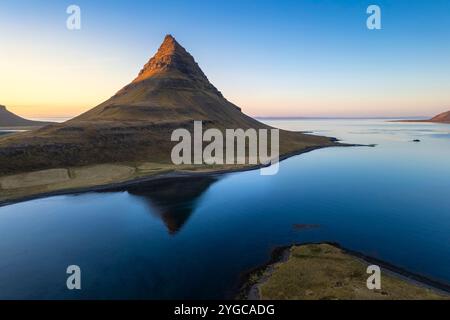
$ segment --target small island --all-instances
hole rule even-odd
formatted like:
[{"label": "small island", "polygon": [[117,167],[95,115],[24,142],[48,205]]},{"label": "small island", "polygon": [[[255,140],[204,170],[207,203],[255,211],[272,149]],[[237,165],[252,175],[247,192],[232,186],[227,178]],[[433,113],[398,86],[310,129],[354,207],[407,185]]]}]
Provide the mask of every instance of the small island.
[{"label": "small island", "polygon": [[[250,273],[242,291],[242,297],[252,300],[319,300],[323,299],[330,300],[431,300],[450,299],[449,295],[442,289],[434,289],[432,285],[427,284],[427,279],[405,273],[401,274],[379,263],[369,263],[365,257],[345,250],[333,244],[322,243],[300,245],[276,250],[271,263]],[[370,275],[365,272],[370,264],[378,264],[381,268],[381,290],[369,290],[366,285],[367,279]]]}]

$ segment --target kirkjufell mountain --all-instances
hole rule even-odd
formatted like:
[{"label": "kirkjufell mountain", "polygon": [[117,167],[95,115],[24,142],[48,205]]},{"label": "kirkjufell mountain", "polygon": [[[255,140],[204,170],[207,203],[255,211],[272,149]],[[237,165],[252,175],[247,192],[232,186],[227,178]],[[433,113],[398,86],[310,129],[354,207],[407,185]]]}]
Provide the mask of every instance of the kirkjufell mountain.
[{"label": "kirkjufell mountain", "polygon": [[228,101],[222,95],[209,81],[193,58],[171,35],[167,35],[155,56],[146,64],[133,81],[122,89],[111,98],[98,106],[76,118],[71,122],[86,121],[148,121],[159,124],[163,123],[184,122],[191,123],[193,119],[214,122],[225,126],[260,127],[262,124],[243,114],[239,108]]},{"label": "kirkjufell mountain", "polygon": [[[193,129],[193,121],[203,121],[204,128],[212,127],[221,129],[252,128],[270,128],[264,124],[244,114],[239,107],[226,100],[220,91],[210,83],[208,79],[194,59],[172,36],[167,35],[155,56],[150,59],[135,79],[102,104],[71,120],[32,131],[0,138],[0,175],[44,169],[107,163],[135,163],[146,162],[171,163],[170,156],[172,147],[177,143],[171,141],[171,132],[178,128]],[[302,134],[296,132],[280,131],[280,153],[284,154],[300,152],[306,149],[335,144],[329,138]]]},{"label": "kirkjufell mountain", "polygon": [[0,128],[3,127],[13,128],[16,127],[40,127],[51,124],[51,122],[32,121],[32,120],[25,119],[9,111],[8,111],[6,107],[2,105],[0,105]]}]

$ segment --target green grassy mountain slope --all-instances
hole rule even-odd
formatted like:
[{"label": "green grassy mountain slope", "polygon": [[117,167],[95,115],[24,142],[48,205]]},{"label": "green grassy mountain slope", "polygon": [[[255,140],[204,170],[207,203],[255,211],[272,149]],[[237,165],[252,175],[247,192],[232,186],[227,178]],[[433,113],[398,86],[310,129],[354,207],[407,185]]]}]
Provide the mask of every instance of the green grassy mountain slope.
[{"label": "green grassy mountain slope", "polygon": [[[0,138],[0,175],[44,169],[105,163],[147,162],[170,163],[171,150],[174,144],[170,140],[172,130],[179,128],[186,128],[192,130],[194,120],[203,120],[204,128],[213,127],[221,129],[230,128],[270,128],[262,123],[244,114],[241,109],[230,102],[210,83],[194,59],[172,36],[168,35],[155,55],[144,67],[134,80],[105,102],[81,115],[64,123],[56,124],[33,131]],[[280,149],[282,153],[299,152],[307,148],[334,144],[329,138],[282,131],[280,135]]]}]

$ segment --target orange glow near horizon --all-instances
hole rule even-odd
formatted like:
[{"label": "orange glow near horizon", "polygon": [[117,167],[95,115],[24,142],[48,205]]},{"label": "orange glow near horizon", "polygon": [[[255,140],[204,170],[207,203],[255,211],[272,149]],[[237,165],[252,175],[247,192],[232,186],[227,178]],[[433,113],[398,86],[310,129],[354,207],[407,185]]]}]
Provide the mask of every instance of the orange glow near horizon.
[{"label": "orange glow near horizon", "polygon": [[[427,104],[428,96],[419,97],[414,104],[407,100],[390,98],[385,101],[381,99],[375,99],[369,102],[358,101],[358,97],[350,98],[337,97],[333,99],[320,98],[314,99],[313,98],[303,101],[289,97],[273,97],[273,99],[263,99],[260,95],[258,100],[250,96],[242,97],[225,95],[230,101],[242,108],[243,112],[251,116],[310,117],[324,117],[331,116],[340,117],[365,116],[369,117],[378,116],[394,117],[409,116],[432,116],[438,113],[446,111],[446,107],[438,107],[446,105],[445,97],[433,97],[434,101],[439,100],[443,101],[435,106],[430,106],[429,110],[424,111],[423,105]],[[68,92],[65,96],[46,95],[44,89],[34,95],[24,94],[24,99],[20,96],[2,100],[0,104],[5,105],[9,111],[26,118],[48,118],[55,117],[72,118],[98,105],[113,95],[116,89],[111,91],[106,88],[94,92],[102,92],[102,97],[96,97],[94,94],[83,96]],[[389,103],[395,106],[391,111],[378,107]],[[80,88],[80,93],[89,89]],[[273,101],[277,101],[276,106]]]},{"label": "orange glow near horizon", "polygon": [[94,65],[81,60],[78,65],[70,64],[63,60],[53,59],[56,57],[52,56],[48,58],[40,57],[34,60],[24,56],[21,64],[0,62],[0,67],[2,71],[2,77],[7,78],[7,82],[1,84],[0,89],[1,104],[5,105],[9,110],[21,116],[35,118],[44,117],[70,117],[75,116],[97,105],[112,96],[124,83],[120,79],[126,77],[113,67],[114,62]]},{"label": "orange glow near horizon", "polygon": [[[334,88],[331,83],[326,87],[310,87],[305,90],[299,90],[293,85],[277,88],[275,81],[258,82],[251,74],[247,79],[244,74],[239,83],[234,85],[232,78],[210,79],[222,92],[227,99],[241,107],[244,113],[253,116],[303,116],[307,117],[324,116],[431,116],[449,109],[446,91],[441,88],[431,87],[426,90],[414,90],[414,99],[408,91],[402,92],[383,89],[371,92],[364,88]],[[116,62],[98,63],[93,67],[92,63],[81,63],[77,66],[68,67],[64,61],[34,61],[24,59],[25,63],[19,66],[0,62],[0,66],[3,70],[3,77],[7,77],[8,81],[0,86],[1,103],[11,111],[21,116],[31,118],[62,117],[74,117],[92,108],[106,100],[134,78],[139,68],[117,69]]]}]

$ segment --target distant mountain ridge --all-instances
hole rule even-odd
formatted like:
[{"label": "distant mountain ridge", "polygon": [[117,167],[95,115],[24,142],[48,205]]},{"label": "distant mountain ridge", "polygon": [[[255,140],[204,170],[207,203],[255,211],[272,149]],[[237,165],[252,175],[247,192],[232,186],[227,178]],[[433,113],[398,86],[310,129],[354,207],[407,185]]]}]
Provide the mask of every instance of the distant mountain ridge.
[{"label": "distant mountain ridge", "polygon": [[8,111],[6,107],[2,105],[0,105],[0,128],[3,127],[40,127],[45,126],[51,124],[51,122],[45,122],[29,120],[21,117],[9,111]]}]

